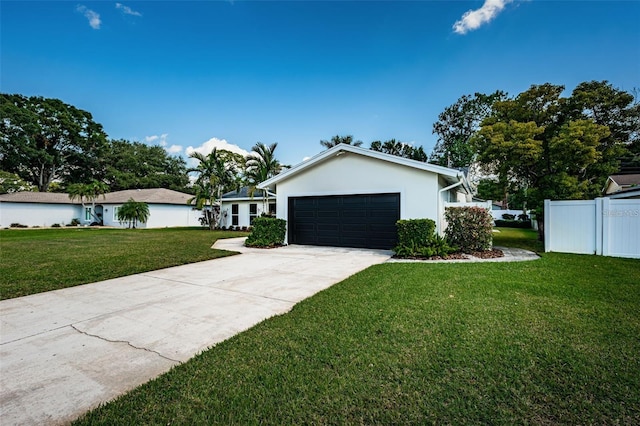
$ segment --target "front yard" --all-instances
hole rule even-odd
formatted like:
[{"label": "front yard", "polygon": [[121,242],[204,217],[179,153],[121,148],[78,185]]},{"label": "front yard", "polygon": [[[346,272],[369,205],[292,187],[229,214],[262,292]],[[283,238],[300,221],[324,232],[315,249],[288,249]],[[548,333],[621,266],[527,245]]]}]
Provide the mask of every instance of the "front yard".
[{"label": "front yard", "polygon": [[210,249],[216,239],[248,235],[246,233],[213,231],[195,228],[138,229],[61,228],[51,229],[0,230],[0,251],[2,259],[0,266],[0,299],[7,299],[113,278],[189,263],[212,259],[233,254],[226,251]]},{"label": "front yard", "polygon": [[[111,403],[87,414],[78,424],[526,424],[640,424],[640,264],[638,260],[550,253],[533,262],[456,264],[382,264],[368,269],[295,306],[291,313],[268,320],[220,344]],[[495,244],[537,247],[530,234],[510,230],[497,236]]]}]

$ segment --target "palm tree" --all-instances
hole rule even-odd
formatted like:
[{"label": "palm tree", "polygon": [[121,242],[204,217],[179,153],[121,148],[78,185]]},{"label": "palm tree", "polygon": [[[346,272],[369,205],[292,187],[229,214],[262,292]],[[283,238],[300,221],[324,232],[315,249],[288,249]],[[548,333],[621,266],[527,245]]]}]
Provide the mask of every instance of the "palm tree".
[{"label": "palm tree", "polygon": [[200,205],[201,208],[205,208],[205,217],[210,229],[214,229],[218,221],[219,203],[224,188],[232,187],[236,185],[236,170],[233,163],[227,162],[226,163],[215,147],[210,154],[206,155],[196,152],[194,152],[189,156],[199,161],[198,167],[188,169],[188,172],[194,172],[198,174],[195,182],[197,195],[188,202],[196,201],[196,206]]},{"label": "palm tree", "polygon": [[91,214],[96,221],[97,222],[102,222],[102,219],[95,215],[95,200],[101,195],[104,197],[109,188],[105,183],[96,180],[92,180],[89,184],[78,183],[69,185],[67,189],[70,199],[73,201],[77,199],[82,203],[83,215],[86,209],[85,202],[92,202]]},{"label": "palm tree", "polygon": [[356,146],[361,146],[363,142],[358,140],[359,141],[354,141],[352,135],[342,136],[337,135],[332,137],[330,141],[325,140],[321,140],[320,143],[323,146],[328,149],[333,147],[339,144],[346,144]]},{"label": "palm tree", "polygon": [[136,228],[138,222],[143,223],[147,222],[150,215],[149,209],[147,203],[143,202],[137,202],[131,197],[127,202],[122,205],[118,210],[117,216],[119,221],[127,221],[130,229],[133,224],[133,228]]},{"label": "palm tree", "polygon": [[[246,176],[249,183],[249,194],[252,198],[258,184],[278,174],[282,170],[282,166],[275,156],[274,152],[278,143],[273,143],[268,146],[258,141],[247,158],[246,165]],[[268,195],[266,190],[263,190],[263,211],[267,211]]]}]

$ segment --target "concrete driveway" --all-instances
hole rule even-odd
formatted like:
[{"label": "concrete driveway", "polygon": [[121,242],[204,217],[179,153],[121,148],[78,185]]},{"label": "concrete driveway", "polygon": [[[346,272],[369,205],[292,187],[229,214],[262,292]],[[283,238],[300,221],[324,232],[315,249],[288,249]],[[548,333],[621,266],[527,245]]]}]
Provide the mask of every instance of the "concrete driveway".
[{"label": "concrete driveway", "polygon": [[248,249],[242,246],[243,238],[218,241],[213,247],[243,252],[239,255],[171,268],[9,300],[0,301],[0,421],[1,425],[22,424],[54,424],[67,423],[87,411],[157,376],[208,348],[272,316],[288,312],[296,303],[372,265],[388,260],[392,252],[386,251],[294,246],[268,250]]}]

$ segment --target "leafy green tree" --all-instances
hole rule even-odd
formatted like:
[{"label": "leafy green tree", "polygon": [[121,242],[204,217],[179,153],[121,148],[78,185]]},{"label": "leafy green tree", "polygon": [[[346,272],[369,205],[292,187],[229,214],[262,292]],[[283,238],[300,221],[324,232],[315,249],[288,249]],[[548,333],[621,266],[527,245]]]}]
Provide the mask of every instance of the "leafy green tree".
[{"label": "leafy green tree", "polygon": [[337,135],[328,140],[321,140],[320,143],[322,146],[328,149],[340,144],[344,144],[356,146],[361,146],[363,142],[358,140],[355,142],[352,135],[343,136]]},{"label": "leafy green tree", "polygon": [[375,141],[371,143],[370,148],[372,150],[419,161],[427,162],[428,158],[422,146],[416,148],[410,144],[391,139],[383,143],[380,141]]},{"label": "leafy green tree", "polygon": [[120,206],[117,213],[117,217],[119,221],[127,222],[129,228],[136,228],[139,223],[146,223],[150,215],[148,204],[144,202],[138,202],[131,198],[121,206]]},{"label": "leafy green tree", "polygon": [[101,178],[104,172],[104,164],[101,160],[106,148],[106,135],[101,125],[94,121],[91,114],[58,100],[40,97],[27,97],[20,95],[0,94],[0,169],[16,174],[26,181],[37,187],[38,191],[46,191],[53,180],[59,180],[66,184],[82,182]]},{"label": "leafy green tree", "polygon": [[474,134],[478,131],[483,120],[491,114],[493,103],[506,98],[506,92],[498,91],[489,95],[478,93],[474,95],[464,95],[452,105],[447,107],[438,117],[438,121],[433,124],[433,132],[439,138],[428,160],[432,163],[447,167],[460,168],[469,167],[473,161],[475,153],[470,141]]},{"label": "leafy green tree", "polygon": [[238,172],[235,166],[232,162],[226,162],[225,159],[215,147],[210,154],[204,155],[198,152],[194,152],[189,156],[195,159],[199,162],[197,167],[188,169],[188,173],[196,173],[197,175],[194,185],[197,194],[188,201],[204,207],[203,213],[206,222],[211,230],[218,224],[219,217],[220,201],[223,191],[233,186],[238,184],[237,176]]},{"label": "leafy green tree", "polygon": [[132,142],[125,140],[111,140],[104,158],[106,166],[105,180],[112,191],[131,189],[158,188],[166,188],[179,191],[185,191],[189,182],[186,163],[181,157],[171,156],[160,146],[151,146],[138,142]]},{"label": "leafy green tree", "polygon": [[[483,121],[482,126],[472,140],[477,152],[479,162],[490,172],[498,176],[500,181],[508,183],[510,192],[526,187],[529,205],[541,210],[544,199],[568,199],[591,198],[599,194],[598,181],[602,180],[602,171],[607,168],[598,167],[613,161],[611,151],[602,148],[611,134],[608,126],[599,124],[582,116],[567,114],[572,100],[560,97],[565,87],[547,84],[532,87],[514,98],[496,102],[493,106],[493,113]],[[542,215],[538,215],[541,238],[544,230]]]},{"label": "leafy green tree", "polygon": [[30,191],[35,191],[35,187],[18,176],[18,175],[4,171],[0,171],[0,194],[4,194],[17,192]]}]

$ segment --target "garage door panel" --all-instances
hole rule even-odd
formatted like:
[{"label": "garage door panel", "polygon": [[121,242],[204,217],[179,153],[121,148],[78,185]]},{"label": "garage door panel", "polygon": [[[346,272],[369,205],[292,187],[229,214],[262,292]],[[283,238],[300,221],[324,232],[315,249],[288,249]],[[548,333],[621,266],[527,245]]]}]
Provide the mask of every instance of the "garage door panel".
[{"label": "garage door panel", "polygon": [[289,242],[293,244],[308,244],[334,246],[389,249],[395,246],[397,238],[396,223],[400,216],[400,194],[380,194],[304,197],[294,197],[289,199]]}]

